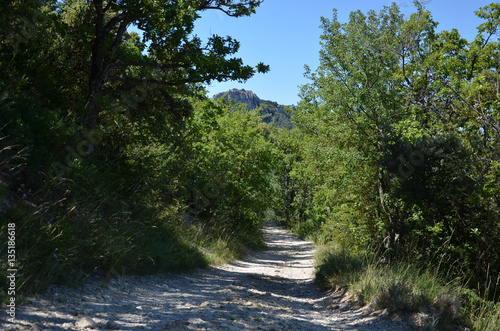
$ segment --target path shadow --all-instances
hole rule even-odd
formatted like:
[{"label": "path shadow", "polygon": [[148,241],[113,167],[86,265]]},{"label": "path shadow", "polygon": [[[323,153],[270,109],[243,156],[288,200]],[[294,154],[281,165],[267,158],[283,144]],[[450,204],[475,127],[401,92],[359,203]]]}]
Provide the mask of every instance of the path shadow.
[{"label": "path shadow", "polygon": [[[112,280],[105,286],[91,283],[84,285],[83,289],[67,289],[63,298],[30,305],[19,310],[19,320],[28,326],[30,322],[38,322],[44,330],[66,330],[63,323],[73,323],[84,312],[98,322],[101,329],[107,321],[113,321],[119,330],[159,330],[163,329],[178,330],[258,330],[368,330],[354,322],[344,323],[338,322],[338,315],[324,308],[330,296],[318,288],[311,277],[311,263],[314,247],[271,225],[266,231],[268,249],[263,252],[254,252],[245,259],[221,266],[172,275],[130,276]],[[291,277],[274,274],[275,270],[292,270]]]}]

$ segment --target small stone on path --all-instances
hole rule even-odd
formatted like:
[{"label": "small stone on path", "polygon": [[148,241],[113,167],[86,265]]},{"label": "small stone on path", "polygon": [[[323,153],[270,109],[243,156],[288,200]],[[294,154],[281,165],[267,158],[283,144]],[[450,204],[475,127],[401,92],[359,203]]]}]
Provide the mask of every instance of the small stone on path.
[{"label": "small stone on path", "polygon": [[97,327],[97,323],[91,318],[87,316],[84,316],[80,318],[75,324],[76,327],[87,329],[92,329]]}]

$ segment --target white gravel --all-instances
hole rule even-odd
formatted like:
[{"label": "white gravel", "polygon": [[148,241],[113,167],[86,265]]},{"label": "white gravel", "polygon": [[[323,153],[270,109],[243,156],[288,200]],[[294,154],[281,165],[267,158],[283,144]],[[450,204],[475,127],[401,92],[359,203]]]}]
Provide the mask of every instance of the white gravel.
[{"label": "white gravel", "polygon": [[9,324],[2,317],[0,330],[75,330],[88,329],[145,330],[359,330],[406,330],[411,329],[402,322],[390,320],[377,314],[368,314],[365,310],[352,308],[342,302],[339,297],[319,290],[313,282],[313,264],[314,247],[312,243],[299,240],[272,222],[263,226],[268,249],[261,252],[253,252],[243,260],[182,274],[173,274],[150,276],[125,276],[114,279],[104,286],[100,280],[92,280],[77,289],[54,286],[40,298],[33,298],[28,305],[18,308],[16,325]]}]

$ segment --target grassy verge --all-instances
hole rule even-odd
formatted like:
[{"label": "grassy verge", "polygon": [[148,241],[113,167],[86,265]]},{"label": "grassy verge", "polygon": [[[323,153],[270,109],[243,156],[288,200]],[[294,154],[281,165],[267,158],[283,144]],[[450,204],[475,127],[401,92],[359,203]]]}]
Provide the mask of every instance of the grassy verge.
[{"label": "grassy verge", "polygon": [[[188,223],[181,214],[179,205],[162,203],[143,193],[132,196],[122,195],[111,183],[101,180],[102,184],[92,183],[85,187],[78,187],[73,180],[62,181],[52,184],[46,184],[40,191],[8,192],[8,206],[0,211],[0,278],[6,279],[9,267],[7,258],[7,228],[14,222],[16,233],[16,298],[22,301],[23,296],[40,292],[52,284],[76,285],[90,276],[97,275],[108,278],[131,274],[136,275],[179,271],[223,263],[242,257],[248,248],[258,248],[263,246],[262,235],[257,227],[252,231],[230,231],[214,222],[209,226],[202,220]],[[0,302],[8,299],[7,282],[2,282],[0,289]]]},{"label": "grassy verge", "polygon": [[[493,302],[485,299],[479,296],[473,291],[469,289],[462,289],[463,304],[464,308],[462,312],[464,318],[468,323],[472,330],[500,330],[500,302]],[[496,284],[497,288],[498,284]]]},{"label": "grassy verge", "polygon": [[409,316],[423,316],[419,323],[420,328],[431,330],[454,330],[460,325],[465,325],[474,330],[500,330],[500,305],[486,300],[476,295],[474,291],[468,290],[456,283],[446,283],[430,269],[418,268],[407,263],[398,263],[390,266],[374,263],[369,263],[361,257],[351,254],[347,251],[337,248],[319,247],[316,259],[316,279],[319,285],[328,289],[336,289],[341,288],[347,291],[353,303],[364,306],[369,305],[376,310],[386,309],[390,314],[403,313]]},{"label": "grassy verge", "polygon": [[201,224],[191,225],[186,229],[184,236],[190,240],[194,245],[203,255],[209,264],[218,265],[226,263],[244,257],[247,253],[249,249],[261,250],[265,247],[263,236],[261,231],[255,231],[238,233],[235,231],[228,232],[227,229],[208,227]]},{"label": "grassy verge", "polygon": [[[185,223],[181,216],[172,211],[166,212],[161,216],[155,215],[152,210],[144,209],[122,214],[114,213],[113,217],[102,215],[102,210],[97,209],[92,213],[82,210],[84,204],[79,203],[77,208],[70,206],[64,206],[65,213],[55,213],[55,207],[49,213],[35,214],[36,208],[18,204],[1,213],[8,222],[2,222],[0,227],[2,243],[0,250],[3,257],[7,256],[7,241],[5,237],[9,223],[15,223],[16,233],[16,266],[18,270],[16,282],[17,291],[16,296],[20,300],[26,295],[40,292],[52,284],[76,285],[90,276],[97,275],[108,278],[130,275],[152,274],[162,272],[172,272],[205,267],[210,264],[220,264],[243,257],[249,248],[260,248],[263,244],[262,236],[257,230],[243,235],[227,232],[224,228],[213,226],[203,226],[201,222],[194,224]],[[2,257],[0,261],[0,277],[7,280],[8,261]],[[6,284],[4,282],[0,288],[0,301],[8,300]],[[62,217],[67,212],[70,216]]]}]

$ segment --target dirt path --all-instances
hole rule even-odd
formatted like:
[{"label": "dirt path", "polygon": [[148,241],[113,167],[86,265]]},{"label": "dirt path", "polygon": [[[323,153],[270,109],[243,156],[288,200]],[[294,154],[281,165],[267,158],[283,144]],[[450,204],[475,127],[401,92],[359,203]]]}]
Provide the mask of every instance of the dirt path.
[{"label": "dirt path", "polygon": [[404,324],[368,315],[361,310],[342,308],[336,298],[318,290],[313,281],[313,258],[314,248],[312,244],[298,239],[274,224],[265,224],[264,231],[268,249],[262,252],[254,252],[245,259],[225,265],[179,275],[135,277],[121,277],[102,287],[96,280],[77,290],[54,286],[43,299],[36,300],[18,310],[17,327],[8,329],[43,330],[75,330],[87,327],[98,329],[141,330],[313,330],[407,330]]}]

